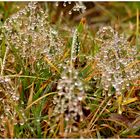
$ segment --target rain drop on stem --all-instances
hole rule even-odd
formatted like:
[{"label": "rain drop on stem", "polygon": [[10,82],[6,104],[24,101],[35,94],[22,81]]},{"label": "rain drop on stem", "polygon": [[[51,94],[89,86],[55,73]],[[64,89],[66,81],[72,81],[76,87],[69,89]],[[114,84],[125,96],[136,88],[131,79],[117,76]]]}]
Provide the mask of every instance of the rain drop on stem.
[{"label": "rain drop on stem", "polygon": [[73,14],[72,13],[72,11],[69,11],[69,15]]}]

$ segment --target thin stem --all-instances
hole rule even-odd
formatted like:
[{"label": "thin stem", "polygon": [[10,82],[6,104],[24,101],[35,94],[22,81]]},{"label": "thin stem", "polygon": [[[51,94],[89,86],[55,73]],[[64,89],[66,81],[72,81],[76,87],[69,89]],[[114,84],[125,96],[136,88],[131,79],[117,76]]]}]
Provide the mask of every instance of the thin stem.
[{"label": "thin stem", "polygon": [[47,93],[36,100],[34,101],[26,107],[25,111],[32,107],[32,106],[44,98],[50,95],[56,94],[58,92],[49,92],[51,93]]},{"label": "thin stem", "polygon": [[73,54],[75,46],[76,41],[77,29],[76,29],[74,33],[72,43],[71,52],[71,56],[70,67],[72,71],[73,68]]},{"label": "thin stem", "polygon": [[37,77],[35,76],[21,75],[15,74],[17,75],[10,75],[0,76],[6,78],[8,77],[9,78],[29,78],[34,79],[47,80],[46,78]]},{"label": "thin stem", "polygon": [[4,67],[5,67],[6,57],[8,53],[9,49],[7,46],[6,49],[3,60],[1,67],[1,77],[3,75]]},{"label": "thin stem", "polygon": [[140,50],[139,43],[138,45],[139,32],[139,9],[137,9],[137,13],[135,14],[137,14],[136,19],[137,23],[136,21],[136,41],[137,49]]}]

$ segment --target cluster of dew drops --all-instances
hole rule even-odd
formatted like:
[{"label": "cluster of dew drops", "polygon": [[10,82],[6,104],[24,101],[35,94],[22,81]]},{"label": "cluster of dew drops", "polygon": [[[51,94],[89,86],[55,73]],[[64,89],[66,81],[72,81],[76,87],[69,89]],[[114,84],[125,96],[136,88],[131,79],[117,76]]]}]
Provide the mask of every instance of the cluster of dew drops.
[{"label": "cluster of dew drops", "polygon": [[[79,12],[84,13],[86,9],[86,7],[83,2],[79,1],[77,2],[73,2],[75,3],[71,10],[68,12],[70,16],[71,15],[72,15],[73,12]],[[70,1],[66,2],[68,1],[64,1],[63,4],[64,7],[68,6],[66,5],[70,5],[73,3]],[[54,4],[58,7],[59,6],[59,2],[57,2]]]}]

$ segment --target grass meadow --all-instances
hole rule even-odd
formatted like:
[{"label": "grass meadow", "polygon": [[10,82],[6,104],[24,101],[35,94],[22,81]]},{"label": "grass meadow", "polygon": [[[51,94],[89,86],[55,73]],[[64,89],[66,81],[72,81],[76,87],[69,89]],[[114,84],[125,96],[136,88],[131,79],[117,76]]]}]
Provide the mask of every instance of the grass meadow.
[{"label": "grass meadow", "polygon": [[140,2],[83,2],[79,1],[71,2],[1,2],[0,3],[0,138],[92,138],[100,139],[103,138],[140,138],[140,27]]}]

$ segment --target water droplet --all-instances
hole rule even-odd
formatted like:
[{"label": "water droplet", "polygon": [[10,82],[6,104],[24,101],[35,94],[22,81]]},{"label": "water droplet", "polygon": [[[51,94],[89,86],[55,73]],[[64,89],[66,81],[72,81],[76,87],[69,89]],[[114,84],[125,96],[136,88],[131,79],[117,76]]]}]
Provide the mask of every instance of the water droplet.
[{"label": "water droplet", "polygon": [[69,121],[69,117],[67,115],[65,118],[65,121]]},{"label": "water droplet", "polygon": [[20,125],[23,126],[24,124],[24,122],[20,122]]},{"label": "water droplet", "polygon": [[14,122],[14,125],[17,125],[17,122]]},{"label": "water droplet", "polygon": [[111,96],[112,95],[111,92],[108,92],[108,96]]},{"label": "water droplet", "polygon": [[84,90],[83,86],[82,86],[78,88],[81,92],[82,91]]},{"label": "water droplet", "polygon": [[10,108],[6,108],[6,111],[9,112],[10,110]]},{"label": "water droplet", "polygon": [[55,6],[57,6],[58,8],[59,4],[58,1],[57,3],[56,1]]},{"label": "water droplet", "polygon": [[109,86],[109,83],[107,83],[104,85],[104,89],[107,90],[108,90]]},{"label": "water droplet", "polygon": [[27,120],[29,119],[25,118],[25,122],[29,121]]},{"label": "water droplet", "polygon": [[78,99],[80,101],[84,98],[81,96],[79,96]]},{"label": "water droplet", "polygon": [[63,6],[66,7],[66,3],[64,1]]},{"label": "water droplet", "polygon": [[62,75],[61,77],[63,80],[67,79],[67,75]]},{"label": "water droplet", "polygon": [[79,83],[75,82],[75,86],[78,86],[78,84]]},{"label": "water droplet", "polygon": [[49,131],[52,133],[54,133],[54,130],[52,129]]},{"label": "water droplet", "polygon": [[24,105],[24,103],[25,102],[21,101],[21,104]]},{"label": "water droplet", "polygon": [[119,92],[120,90],[120,88],[118,87],[116,87],[116,91]]},{"label": "water droplet", "polygon": [[32,131],[30,132],[34,132],[33,128],[29,129]]},{"label": "water droplet", "polygon": [[72,73],[72,69],[71,68],[67,71],[70,73]]},{"label": "water droplet", "polygon": [[9,78],[5,78],[5,82],[9,82],[11,80]]},{"label": "water droplet", "polygon": [[111,78],[106,79],[110,82],[111,80]]},{"label": "water droplet", "polygon": [[53,35],[57,35],[57,31],[53,30],[51,30],[51,32]]},{"label": "water droplet", "polygon": [[80,11],[80,8],[77,8],[76,11]]},{"label": "water droplet", "polygon": [[73,11],[76,11],[76,8],[74,6]]},{"label": "water droplet", "polygon": [[119,109],[118,112],[118,114],[122,114],[122,110]]},{"label": "water droplet", "polygon": [[73,14],[72,13],[72,11],[69,11],[69,15]]},{"label": "water droplet", "polygon": [[0,117],[2,119],[5,117],[2,115]]},{"label": "water droplet", "polygon": [[40,119],[35,120],[38,122],[40,122]]},{"label": "water droplet", "polygon": [[25,116],[25,113],[22,113],[22,116]]},{"label": "water droplet", "polygon": [[18,95],[17,97],[16,95],[15,100],[18,101],[19,99]]},{"label": "water droplet", "polygon": [[74,88],[74,86],[72,84],[70,88],[69,89],[69,90],[73,90]]},{"label": "water droplet", "polygon": [[83,114],[83,112],[81,111],[79,111],[79,115],[82,116]]},{"label": "water droplet", "polygon": [[58,90],[61,90],[63,87],[59,84],[57,87]]},{"label": "water droplet", "polygon": [[129,87],[130,84],[128,83],[125,85]]},{"label": "water droplet", "polygon": [[64,95],[64,92],[58,92],[59,97],[60,96]]},{"label": "water droplet", "polygon": [[75,101],[73,101],[73,105],[76,106],[77,106],[78,103],[77,100]]},{"label": "water droplet", "polygon": [[73,131],[78,131],[78,128],[74,126],[72,127],[73,129]]},{"label": "water droplet", "polygon": [[53,104],[57,104],[56,100],[53,100]]},{"label": "water droplet", "polygon": [[85,10],[86,10],[86,7],[82,8]]}]

